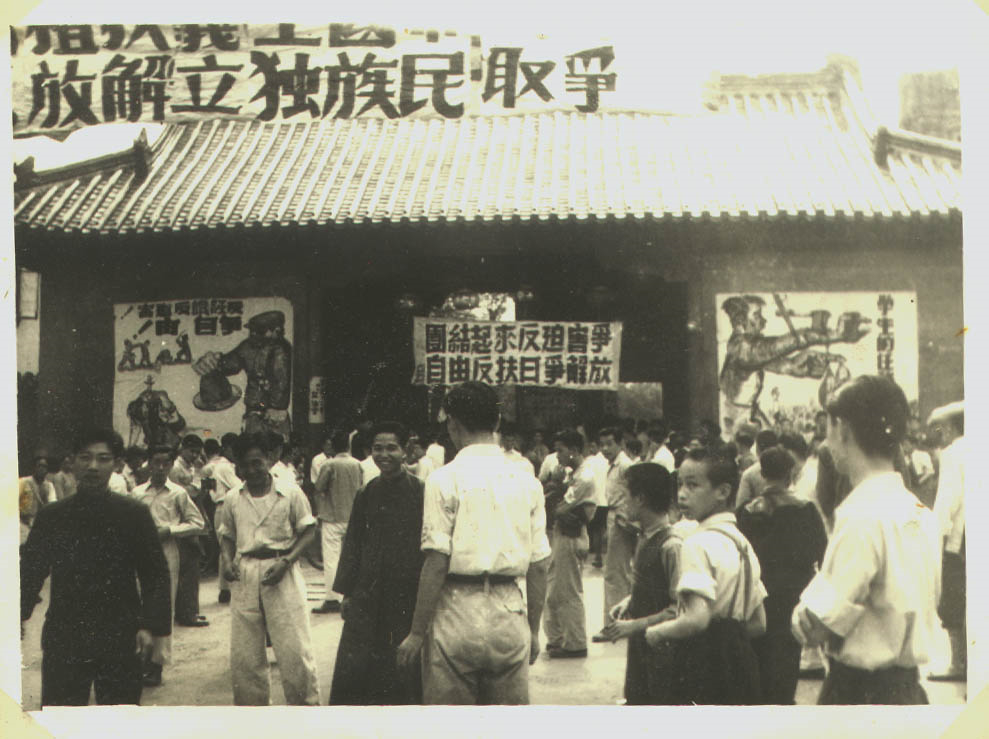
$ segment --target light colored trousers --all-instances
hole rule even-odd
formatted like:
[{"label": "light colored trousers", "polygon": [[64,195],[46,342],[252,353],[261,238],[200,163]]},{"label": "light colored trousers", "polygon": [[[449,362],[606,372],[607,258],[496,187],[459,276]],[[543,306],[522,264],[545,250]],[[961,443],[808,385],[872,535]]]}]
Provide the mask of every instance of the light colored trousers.
[{"label": "light colored trousers", "polygon": [[[173,622],[176,596],[178,584],[180,558],[177,539],[169,538],[162,541],[162,547],[168,568],[170,585],[170,621]],[[159,665],[163,665],[171,661],[172,635],[167,636],[152,636],[152,650],[150,660]]]},{"label": "light colored trousers", "polygon": [[423,703],[432,705],[528,705],[528,662],[531,639],[525,600],[518,582],[494,585],[449,583],[444,584],[433,621],[424,640],[422,655]]},{"label": "light colored trousers", "polygon": [[568,650],[579,650],[587,648],[586,622],[581,571],[581,561],[586,557],[589,547],[588,533],[584,527],[579,537],[566,537],[555,528],[552,543],[552,553],[548,573],[544,628],[549,644]]},{"label": "light colored trousers", "polygon": [[635,552],[637,537],[635,533],[623,528],[616,523],[616,514],[613,510],[608,512],[607,527],[607,549],[604,560],[604,626],[608,625],[614,620],[609,617],[609,611],[619,602],[630,594],[632,583],[632,562]]},{"label": "light colored trousers", "polygon": [[343,595],[332,590],[337,570],[343,542],[347,527],[347,523],[332,523],[320,520],[321,546],[326,594],[324,601],[342,601]]},{"label": "light colored trousers", "polygon": [[266,650],[266,627],[271,640],[281,677],[284,694],[288,705],[319,705],[319,690],[307,606],[305,582],[298,563],[294,564],[276,585],[262,585],[259,580],[274,561],[244,557],[239,560],[240,579],[231,582],[231,640],[230,663],[235,705],[270,705],[270,673]]}]

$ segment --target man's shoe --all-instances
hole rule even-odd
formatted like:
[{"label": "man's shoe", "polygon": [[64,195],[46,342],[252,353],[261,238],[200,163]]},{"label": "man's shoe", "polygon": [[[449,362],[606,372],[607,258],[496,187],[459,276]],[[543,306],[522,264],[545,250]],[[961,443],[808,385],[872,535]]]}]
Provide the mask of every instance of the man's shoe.
[{"label": "man's shoe", "polygon": [[592,636],[592,641],[597,643],[607,642],[611,640],[607,637],[606,637],[603,631],[598,633],[597,633]]},{"label": "man's shoe", "polygon": [[568,650],[561,647],[547,648],[547,653],[550,659],[569,658],[587,658],[587,648],[574,650]]},{"label": "man's shoe", "polygon": [[210,625],[208,619],[207,621],[205,617],[197,616],[196,620],[190,622],[184,621],[176,621],[176,624],[186,627],[206,627]]},{"label": "man's shoe", "polygon": [[226,589],[219,591],[218,600],[219,603],[226,604],[230,603],[231,599],[231,591]]},{"label": "man's shoe", "polygon": [[592,566],[599,569],[603,567],[603,562],[601,558],[599,557],[595,557],[592,562]]},{"label": "man's shoe", "polygon": [[321,605],[312,609],[313,613],[321,614],[338,613],[341,611],[341,605],[339,601],[324,601]]},{"label": "man's shoe", "polygon": [[149,662],[145,670],[142,681],[144,686],[149,687],[156,687],[162,685],[162,665],[153,662]]}]

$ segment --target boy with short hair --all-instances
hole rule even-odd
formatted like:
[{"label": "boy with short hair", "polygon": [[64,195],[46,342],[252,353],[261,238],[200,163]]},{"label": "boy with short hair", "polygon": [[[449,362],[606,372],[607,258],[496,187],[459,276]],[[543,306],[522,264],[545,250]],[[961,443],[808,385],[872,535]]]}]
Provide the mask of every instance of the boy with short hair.
[{"label": "boy with short hair", "polygon": [[631,465],[626,472],[628,491],[626,506],[628,518],[639,525],[642,531],[635,553],[632,569],[631,593],[611,609],[612,622],[603,630],[604,637],[612,641],[628,637],[625,695],[627,705],[661,705],[670,703],[669,668],[662,659],[663,653],[648,648],[644,638],[647,627],[676,617],[676,587],[679,580],[679,565],[682,540],[673,531],[669,518],[669,511],[676,486],[675,479],[664,467],[653,462]]},{"label": "boy with short hair", "polygon": [[669,661],[671,703],[710,705],[757,705],[761,696],[757,659],[749,640],[764,633],[766,624],[763,602],[767,594],[762,582],[759,562],[751,546],[738,530],[733,509],[738,475],[735,460],[718,451],[702,448],[690,449],[679,470],[679,506],[683,515],[698,522],[698,528],[684,539],[681,549],[679,581],[676,588],[678,601],[676,618],[648,627],[645,640],[654,648],[675,651],[677,656]]}]

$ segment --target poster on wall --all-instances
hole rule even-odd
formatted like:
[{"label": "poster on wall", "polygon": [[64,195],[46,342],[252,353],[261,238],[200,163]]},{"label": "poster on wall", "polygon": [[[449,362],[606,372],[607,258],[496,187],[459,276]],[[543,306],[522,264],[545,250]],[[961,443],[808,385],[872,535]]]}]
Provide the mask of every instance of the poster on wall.
[{"label": "poster on wall", "polygon": [[186,434],[220,438],[223,434],[274,430],[287,438],[292,428],[290,413],[292,349],[293,312],[291,302],[283,298],[200,298],[114,304],[115,370],[113,414],[114,426],[128,445],[176,444]]},{"label": "poster on wall", "polygon": [[786,430],[804,431],[833,392],[850,379],[863,374],[885,374],[896,381],[912,403],[918,399],[918,329],[916,292],[857,292],[725,293],[716,295],[720,412],[723,426],[727,429],[749,420],[758,420],[764,426],[778,426]]},{"label": "poster on wall", "polygon": [[618,386],[622,324],[618,322],[467,321],[454,319],[416,317],[414,321],[413,342],[415,361],[414,384],[451,385],[474,380],[497,386],[541,386],[574,389],[616,390]]}]

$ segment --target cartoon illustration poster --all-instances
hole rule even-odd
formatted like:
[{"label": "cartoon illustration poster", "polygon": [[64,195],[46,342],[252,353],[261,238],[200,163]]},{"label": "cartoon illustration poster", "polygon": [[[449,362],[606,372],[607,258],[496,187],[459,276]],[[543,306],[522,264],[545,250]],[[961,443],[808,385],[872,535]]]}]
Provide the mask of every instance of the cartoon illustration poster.
[{"label": "cartoon illustration poster", "polygon": [[283,298],[198,298],[114,305],[115,341],[114,426],[129,445],[177,444],[183,435],[193,433],[206,437],[232,432],[272,430],[287,436],[291,430],[290,412],[292,347],[293,313],[290,301]]},{"label": "cartoon illustration poster", "polygon": [[900,385],[911,402],[918,398],[918,330],[916,292],[855,292],[729,293],[716,295],[719,389],[722,426],[729,427],[750,419],[757,419],[765,426],[776,425],[802,431],[834,391],[847,381],[861,374],[886,374]]}]

